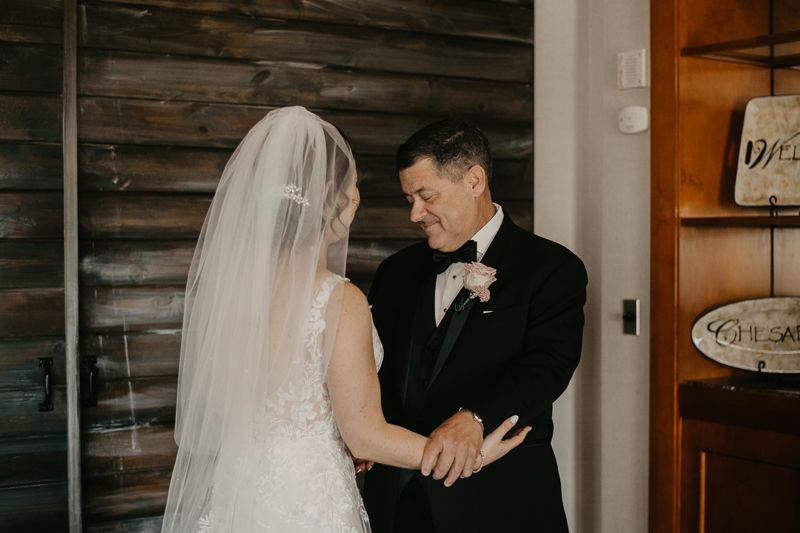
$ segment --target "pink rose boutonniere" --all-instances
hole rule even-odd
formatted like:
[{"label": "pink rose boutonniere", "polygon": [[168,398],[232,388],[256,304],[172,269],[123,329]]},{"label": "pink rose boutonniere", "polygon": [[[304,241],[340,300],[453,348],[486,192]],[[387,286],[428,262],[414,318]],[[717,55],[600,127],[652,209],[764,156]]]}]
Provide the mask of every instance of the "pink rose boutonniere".
[{"label": "pink rose boutonniere", "polygon": [[478,262],[473,262],[470,264],[463,264],[466,272],[463,278],[463,284],[466,289],[470,291],[470,296],[464,301],[456,305],[455,310],[462,311],[470,300],[477,298],[482,302],[487,302],[490,298],[490,292],[488,288],[491,284],[497,280],[495,276],[497,270]]}]

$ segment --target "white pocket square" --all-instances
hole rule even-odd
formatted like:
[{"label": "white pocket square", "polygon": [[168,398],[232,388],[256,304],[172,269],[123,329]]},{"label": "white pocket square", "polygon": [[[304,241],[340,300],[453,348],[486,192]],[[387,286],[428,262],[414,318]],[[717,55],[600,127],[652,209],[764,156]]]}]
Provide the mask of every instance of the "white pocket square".
[{"label": "white pocket square", "polygon": [[485,310],[484,309],[483,314],[487,314],[495,312],[492,310]]}]

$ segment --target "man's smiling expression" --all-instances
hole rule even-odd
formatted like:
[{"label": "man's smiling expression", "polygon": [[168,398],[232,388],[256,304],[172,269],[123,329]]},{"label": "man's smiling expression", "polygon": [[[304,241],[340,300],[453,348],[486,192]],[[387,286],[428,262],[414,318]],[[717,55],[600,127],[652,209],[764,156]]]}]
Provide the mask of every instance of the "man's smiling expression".
[{"label": "man's smiling expression", "polygon": [[470,239],[481,227],[481,219],[476,198],[476,191],[468,176],[457,182],[439,176],[434,168],[430,158],[417,160],[414,165],[399,172],[402,189],[412,207],[410,217],[411,221],[420,224],[428,237],[428,243],[431,248],[446,252],[454,251]]}]

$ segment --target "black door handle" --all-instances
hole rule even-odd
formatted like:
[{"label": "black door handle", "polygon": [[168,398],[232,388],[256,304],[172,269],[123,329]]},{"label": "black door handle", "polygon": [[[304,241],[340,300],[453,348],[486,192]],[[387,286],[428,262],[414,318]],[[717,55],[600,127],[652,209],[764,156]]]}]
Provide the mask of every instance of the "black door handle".
[{"label": "black door handle", "polygon": [[48,411],[53,411],[54,405],[52,401],[51,378],[51,371],[53,364],[53,359],[49,357],[47,358],[38,358],[38,365],[40,368],[44,368],[45,372],[44,383],[45,397],[44,402],[40,402],[37,409],[41,412]]},{"label": "black door handle", "polygon": [[97,356],[87,356],[83,358],[89,369],[88,384],[89,388],[88,395],[84,402],[84,407],[92,407],[97,406]]}]

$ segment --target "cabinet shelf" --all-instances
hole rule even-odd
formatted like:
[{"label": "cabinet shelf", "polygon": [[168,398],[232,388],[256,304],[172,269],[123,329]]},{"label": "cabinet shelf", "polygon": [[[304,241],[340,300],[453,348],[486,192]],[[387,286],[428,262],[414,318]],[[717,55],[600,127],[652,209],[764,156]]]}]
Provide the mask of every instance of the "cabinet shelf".
[{"label": "cabinet shelf", "polygon": [[681,57],[697,57],[707,59],[759,66],[769,68],[800,68],[800,30],[795,30],[780,33],[699,46],[686,47],[681,50]]},{"label": "cabinet shelf", "polygon": [[680,219],[681,226],[688,227],[791,227],[800,227],[800,216],[724,216],[720,217],[685,217]]}]

